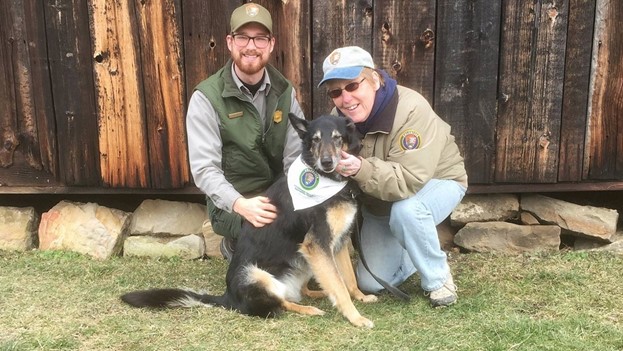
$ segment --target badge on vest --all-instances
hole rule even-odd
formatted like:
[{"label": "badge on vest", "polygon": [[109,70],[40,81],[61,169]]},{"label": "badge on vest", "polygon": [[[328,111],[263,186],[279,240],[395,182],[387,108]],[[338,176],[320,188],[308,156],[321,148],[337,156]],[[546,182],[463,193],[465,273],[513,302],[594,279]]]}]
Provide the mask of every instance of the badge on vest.
[{"label": "badge on vest", "polygon": [[401,133],[399,141],[400,142],[400,146],[402,150],[411,150],[418,149],[421,144],[421,137],[419,133],[413,129],[409,129]]},{"label": "badge on vest", "polygon": [[343,181],[339,182],[323,176],[307,165],[301,159],[300,155],[290,167],[288,171],[287,178],[288,188],[293,201],[294,210],[298,210],[313,207],[325,201],[340,191],[347,185],[347,181]]},{"label": "badge on vest", "polygon": [[274,112],[273,119],[274,123],[280,123],[282,120],[283,116],[283,112],[280,110],[278,110]]}]

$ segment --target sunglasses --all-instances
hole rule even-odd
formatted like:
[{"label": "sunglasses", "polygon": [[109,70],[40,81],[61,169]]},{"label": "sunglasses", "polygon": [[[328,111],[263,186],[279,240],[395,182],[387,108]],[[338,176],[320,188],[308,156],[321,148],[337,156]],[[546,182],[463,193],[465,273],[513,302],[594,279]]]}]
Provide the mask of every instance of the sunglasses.
[{"label": "sunglasses", "polygon": [[367,78],[363,77],[361,81],[357,82],[352,82],[348,84],[343,88],[339,88],[331,90],[330,89],[327,93],[329,97],[334,99],[339,97],[342,93],[342,89],[348,92],[352,92],[356,91],[359,87],[359,85]]}]

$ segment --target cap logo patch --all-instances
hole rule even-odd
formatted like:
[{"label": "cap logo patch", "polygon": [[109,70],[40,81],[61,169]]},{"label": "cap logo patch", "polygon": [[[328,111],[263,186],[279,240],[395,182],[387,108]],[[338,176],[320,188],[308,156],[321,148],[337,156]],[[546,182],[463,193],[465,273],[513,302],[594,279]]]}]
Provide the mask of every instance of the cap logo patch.
[{"label": "cap logo patch", "polygon": [[315,188],[318,184],[319,182],[319,176],[314,170],[310,168],[305,168],[301,173],[299,179],[300,184],[303,189],[307,190],[311,190]]},{"label": "cap logo patch", "polygon": [[259,8],[254,4],[249,4],[249,5],[245,7],[246,13],[249,17],[253,17],[257,16],[259,12]]},{"label": "cap logo patch", "polygon": [[421,137],[419,133],[414,130],[410,129],[403,132],[400,136],[400,146],[402,150],[411,150],[418,149],[421,144]]},{"label": "cap logo patch", "polygon": [[341,57],[341,55],[339,51],[334,51],[330,56],[329,60],[332,65],[337,65]]}]

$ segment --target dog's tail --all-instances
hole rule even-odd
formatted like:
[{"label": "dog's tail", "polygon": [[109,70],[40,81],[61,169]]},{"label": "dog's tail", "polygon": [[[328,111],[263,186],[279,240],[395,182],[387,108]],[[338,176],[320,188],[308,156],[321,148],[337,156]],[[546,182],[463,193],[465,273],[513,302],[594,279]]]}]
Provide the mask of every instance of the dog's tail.
[{"label": "dog's tail", "polygon": [[159,308],[188,307],[202,306],[206,307],[219,306],[231,309],[233,307],[225,296],[215,296],[198,292],[188,289],[180,289],[170,288],[168,289],[154,289],[130,292],[121,296],[121,300],[130,305],[136,307]]}]

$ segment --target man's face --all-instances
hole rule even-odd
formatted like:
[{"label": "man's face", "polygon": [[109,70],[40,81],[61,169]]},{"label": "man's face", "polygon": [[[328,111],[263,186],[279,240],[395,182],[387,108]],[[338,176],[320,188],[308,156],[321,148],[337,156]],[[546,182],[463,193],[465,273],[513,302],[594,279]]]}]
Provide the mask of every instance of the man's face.
[{"label": "man's face", "polygon": [[[261,25],[256,23],[250,23],[238,29],[233,35],[227,35],[227,44],[233,60],[235,64],[242,73],[249,76],[253,76],[262,70],[267,64],[274,47],[275,39],[271,37],[267,29]],[[268,37],[268,45],[265,47],[258,47],[255,40],[250,40],[244,45],[239,45],[241,41],[245,41],[244,36],[253,38],[258,37],[263,37],[256,42],[265,41]],[[234,38],[237,36],[242,37],[242,40]]]}]

